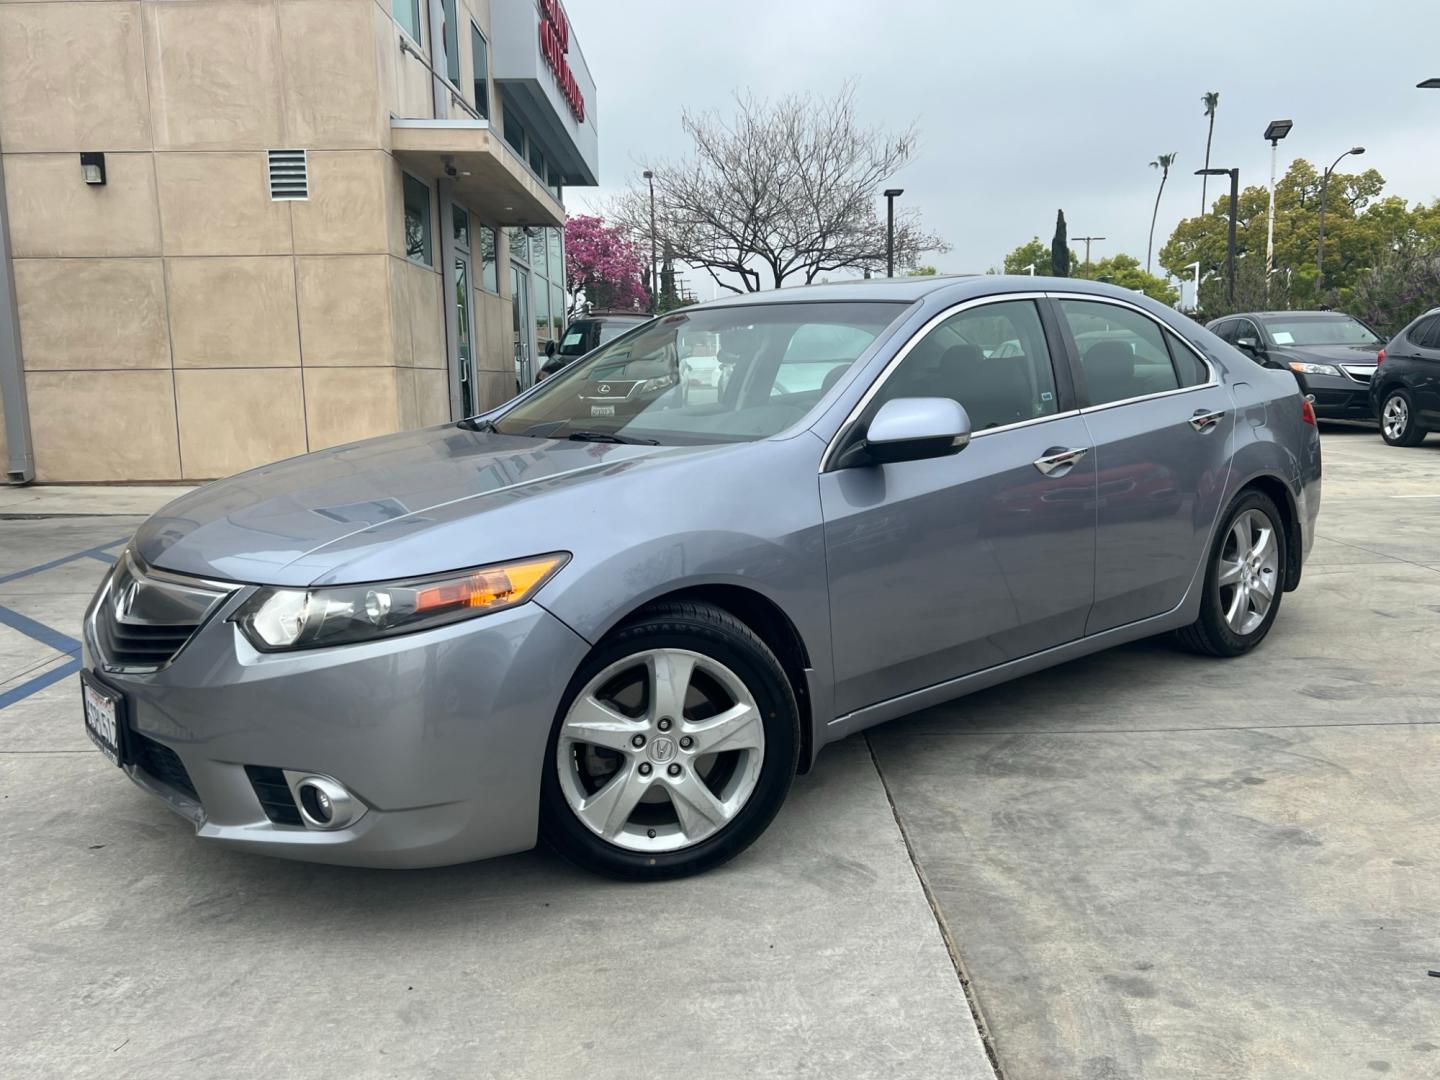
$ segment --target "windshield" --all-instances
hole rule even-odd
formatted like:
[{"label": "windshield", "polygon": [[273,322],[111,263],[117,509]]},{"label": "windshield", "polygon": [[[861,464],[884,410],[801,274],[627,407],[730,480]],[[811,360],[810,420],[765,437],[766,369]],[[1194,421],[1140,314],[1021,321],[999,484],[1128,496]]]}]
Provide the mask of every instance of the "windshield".
[{"label": "windshield", "polygon": [[752,441],[774,435],[800,420],[907,304],[889,302],[827,303],[771,303],[676,312],[646,324],[564,370],[495,421],[494,430],[507,434],[551,438],[590,437],[669,444]]},{"label": "windshield", "polygon": [[1378,337],[1362,324],[1352,318],[1342,315],[1330,317],[1315,317],[1265,321],[1266,328],[1277,346],[1336,345],[1366,345],[1379,343]]}]

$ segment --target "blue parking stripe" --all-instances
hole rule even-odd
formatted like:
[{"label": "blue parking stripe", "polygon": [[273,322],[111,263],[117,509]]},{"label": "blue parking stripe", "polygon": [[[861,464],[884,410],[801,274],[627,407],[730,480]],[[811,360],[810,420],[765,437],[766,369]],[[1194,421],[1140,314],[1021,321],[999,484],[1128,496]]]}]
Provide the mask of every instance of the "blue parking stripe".
[{"label": "blue parking stripe", "polygon": [[59,651],[72,654],[80,651],[81,645],[79,641],[6,607],[0,606],[0,625],[5,625]]},{"label": "blue parking stripe", "polygon": [[95,557],[111,561],[115,561],[104,553],[110,549],[126,542],[125,537],[108,543],[60,557],[51,561],[0,576],[0,584],[49,570],[83,557]]},{"label": "blue parking stripe", "polygon": [[100,561],[109,564],[114,564],[117,560],[117,556],[101,550],[93,550],[82,553],[83,555]]},{"label": "blue parking stripe", "polygon": [[64,664],[29,680],[7,691],[0,692],[0,709],[7,707],[45,688],[74,674],[81,668],[79,659],[72,659]]}]

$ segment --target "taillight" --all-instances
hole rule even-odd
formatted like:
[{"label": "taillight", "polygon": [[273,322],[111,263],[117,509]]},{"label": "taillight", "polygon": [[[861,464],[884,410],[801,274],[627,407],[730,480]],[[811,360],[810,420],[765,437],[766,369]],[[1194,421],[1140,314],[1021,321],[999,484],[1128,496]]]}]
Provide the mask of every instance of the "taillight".
[{"label": "taillight", "polygon": [[1383,363],[1386,356],[1386,352],[1383,347],[1378,353],[1376,361],[1377,365]]},{"label": "taillight", "polygon": [[1302,418],[1304,422],[1312,426],[1317,426],[1317,420],[1311,397],[1307,395],[1302,400]]}]

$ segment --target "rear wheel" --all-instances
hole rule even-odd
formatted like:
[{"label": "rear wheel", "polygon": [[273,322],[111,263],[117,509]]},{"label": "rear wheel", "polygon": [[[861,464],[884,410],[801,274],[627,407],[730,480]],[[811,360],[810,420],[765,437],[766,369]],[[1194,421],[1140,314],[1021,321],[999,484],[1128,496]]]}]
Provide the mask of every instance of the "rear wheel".
[{"label": "rear wheel", "polygon": [[1270,497],[1253,490],[1242,493],[1232,504],[1210,554],[1200,612],[1196,621],[1178,632],[1177,637],[1186,648],[1205,655],[1233,658],[1256,648],[1270,630],[1280,606],[1285,578],[1286,539],[1282,517]]},{"label": "rear wheel", "polygon": [[1403,389],[1393,389],[1386,395],[1380,411],[1380,428],[1383,439],[1390,445],[1409,447],[1417,446],[1425,437],[1427,432],[1420,422],[1409,392]]},{"label": "rear wheel", "polygon": [[798,713],[789,682],[774,655],[748,628],[726,612],[706,604],[668,603],[648,609],[597,645],[570,683],[552,731],[542,787],[542,832],[551,845],[577,864],[607,876],[636,880],[668,879],[701,872],[734,857],[760,835],[780,808],[795,774],[798,750]]}]

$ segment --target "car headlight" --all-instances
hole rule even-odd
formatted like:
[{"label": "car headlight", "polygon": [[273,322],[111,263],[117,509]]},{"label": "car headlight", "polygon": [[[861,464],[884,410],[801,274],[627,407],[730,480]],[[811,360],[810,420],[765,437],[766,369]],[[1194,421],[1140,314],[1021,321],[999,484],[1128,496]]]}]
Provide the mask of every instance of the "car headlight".
[{"label": "car headlight", "polygon": [[569,553],[554,553],[527,559],[429,577],[392,582],[303,589],[261,588],[231,617],[254,647],[264,652],[347,644],[436,627],[519,605],[569,561]]},{"label": "car headlight", "polygon": [[645,394],[665,389],[675,384],[676,379],[672,376],[664,376],[662,377],[649,379],[642,382],[636,387],[634,392],[638,394]]},{"label": "car headlight", "polygon": [[1288,365],[1292,371],[1304,374],[1341,377],[1340,369],[1328,364],[1292,361]]}]

